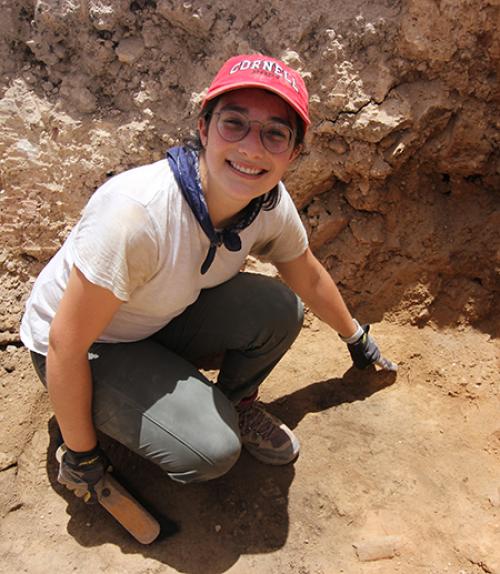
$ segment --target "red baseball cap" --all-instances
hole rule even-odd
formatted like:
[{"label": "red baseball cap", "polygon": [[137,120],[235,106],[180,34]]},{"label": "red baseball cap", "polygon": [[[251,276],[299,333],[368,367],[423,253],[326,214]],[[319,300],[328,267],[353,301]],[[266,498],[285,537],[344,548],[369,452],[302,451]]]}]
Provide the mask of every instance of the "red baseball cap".
[{"label": "red baseball cap", "polygon": [[311,123],[308,110],[308,91],[300,74],[279,60],[259,54],[250,55],[239,55],[231,58],[224,63],[212,82],[202,103],[201,109],[203,109],[208,101],[226,92],[238,89],[249,88],[261,88],[277,94],[291,106],[299,115],[304,122],[306,129]]}]

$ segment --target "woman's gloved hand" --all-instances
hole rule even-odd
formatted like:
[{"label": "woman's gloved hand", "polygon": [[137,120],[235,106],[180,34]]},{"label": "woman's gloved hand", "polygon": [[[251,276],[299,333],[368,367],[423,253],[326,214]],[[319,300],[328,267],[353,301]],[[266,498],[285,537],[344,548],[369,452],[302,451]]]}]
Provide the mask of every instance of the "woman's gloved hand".
[{"label": "woman's gloved hand", "polygon": [[56,457],[60,464],[58,476],[58,482],[62,484],[74,492],[76,496],[81,498],[86,502],[93,503],[97,501],[97,497],[94,487],[103,477],[106,472],[112,470],[108,458],[98,445],[92,450],[84,452],[79,452],[73,451],[63,444],[57,450]]},{"label": "woman's gloved hand", "polygon": [[366,324],[361,326],[362,331],[363,331],[359,338],[354,342],[347,344],[351,357],[355,366],[359,369],[363,369],[370,365],[379,361],[381,357],[381,354],[377,344],[373,338],[369,335],[370,325]]}]

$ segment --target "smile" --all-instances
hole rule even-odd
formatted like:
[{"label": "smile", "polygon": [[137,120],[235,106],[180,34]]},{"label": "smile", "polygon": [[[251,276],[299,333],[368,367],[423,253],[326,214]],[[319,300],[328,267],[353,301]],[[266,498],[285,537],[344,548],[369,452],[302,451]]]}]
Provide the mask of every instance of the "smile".
[{"label": "smile", "polygon": [[252,176],[259,175],[265,172],[265,170],[261,169],[252,168],[246,167],[242,165],[232,161],[228,161],[232,168],[241,173]]}]

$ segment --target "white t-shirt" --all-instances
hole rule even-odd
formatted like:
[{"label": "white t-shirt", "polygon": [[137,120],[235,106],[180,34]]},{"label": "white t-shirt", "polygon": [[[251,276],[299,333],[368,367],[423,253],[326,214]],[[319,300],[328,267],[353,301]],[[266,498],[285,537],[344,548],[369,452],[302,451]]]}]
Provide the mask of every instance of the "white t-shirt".
[{"label": "white t-shirt", "polygon": [[124,302],[99,338],[99,342],[129,342],[146,338],[164,326],[198,298],[201,289],[215,286],[237,275],[249,253],[272,262],[286,262],[303,254],[308,244],[306,232],[291,198],[282,183],[280,201],[273,210],[262,210],[254,221],[240,233],[242,249],[232,253],[223,246],[219,247],[212,265],[204,276],[199,270],[209,250],[209,241],[184,198],[166,159],[130,170],[112,178],[96,191],[83,211],[82,217],[59,250],[37,278],[27,303],[20,330],[21,339],[28,348],[43,355],[47,354],[49,328],[65,289],[72,266],[76,265],[90,282],[108,289]]}]

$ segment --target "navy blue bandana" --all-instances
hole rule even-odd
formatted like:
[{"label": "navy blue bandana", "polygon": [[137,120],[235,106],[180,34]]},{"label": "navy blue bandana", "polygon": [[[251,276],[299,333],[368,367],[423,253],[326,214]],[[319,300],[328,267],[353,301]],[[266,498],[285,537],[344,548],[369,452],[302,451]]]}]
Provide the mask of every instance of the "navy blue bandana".
[{"label": "navy blue bandana", "polygon": [[210,241],[209,250],[200,270],[202,275],[208,271],[215,257],[217,248],[223,245],[230,251],[235,252],[241,250],[241,240],[238,233],[252,223],[260,211],[264,200],[264,196],[255,198],[241,211],[237,220],[219,231],[214,228],[209,215],[205,198],[201,186],[199,171],[199,157],[197,152],[187,147],[172,147],[167,152],[167,159],[184,197],[190,207],[198,222]]}]

